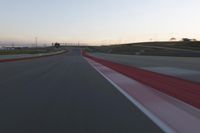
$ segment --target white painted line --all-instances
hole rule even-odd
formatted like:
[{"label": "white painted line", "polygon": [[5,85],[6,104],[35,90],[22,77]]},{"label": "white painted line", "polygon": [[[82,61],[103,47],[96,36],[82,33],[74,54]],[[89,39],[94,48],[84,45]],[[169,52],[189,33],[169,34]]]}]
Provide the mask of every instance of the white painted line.
[{"label": "white painted line", "polygon": [[[168,125],[164,123],[157,117],[152,113],[149,111],[144,107],[135,99],[132,97],[122,89],[116,84],[111,80],[108,78],[99,70],[89,61],[88,61],[91,66],[97,71],[106,79],[114,86],[116,87],[118,91],[119,91],[128,99],[136,106],[146,115],[157,125],[165,132],[168,133],[177,133],[172,129],[168,126]],[[90,59],[85,59],[88,60]]]},{"label": "white painted line", "polygon": [[189,133],[187,132],[199,133],[200,129],[200,112],[199,110],[195,110],[188,105],[178,100],[163,94],[159,92],[154,90],[154,89],[141,84],[113,70],[93,61],[89,59],[85,58],[92,66],[95,70],[96,70],[106,79],[113,85],[125,96],[157,125],[164,131],[168,133]]}]

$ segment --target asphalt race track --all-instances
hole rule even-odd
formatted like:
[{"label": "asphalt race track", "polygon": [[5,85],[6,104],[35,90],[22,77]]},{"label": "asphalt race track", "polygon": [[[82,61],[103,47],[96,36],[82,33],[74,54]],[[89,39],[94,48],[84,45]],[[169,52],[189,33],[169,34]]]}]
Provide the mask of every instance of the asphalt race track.
[{"label": "asphalt race track", "polygon": [[140,111],[124,96],[95,70],[81,55],[80,49],[74,48],[70,52],[61,55],[38,59],[4,63],[0,63],[0,132],[3,133],[135,133],[148,133],[146,132],[159,133],[163,131],[156,125]]}]

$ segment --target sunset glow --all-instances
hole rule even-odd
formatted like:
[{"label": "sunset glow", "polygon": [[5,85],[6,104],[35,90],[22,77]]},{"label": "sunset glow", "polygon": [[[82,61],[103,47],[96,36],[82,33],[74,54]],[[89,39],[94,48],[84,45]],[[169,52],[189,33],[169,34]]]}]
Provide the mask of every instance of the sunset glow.
[{"label": "sunset glow", "polygon": [[49,43],[57,41],[62,42],[80,42],[92,44],[100,44],[123,43],[143,41],[150,41],[151,39],[154,41],[166,41],[173,37],[177,38],[179,40],[184,37],[200,39],[200,17],[198,16],[200,12],[200,0],[123,0],[51,0],[0,0],[0,42],[17,43],[24,43],[31,44],[36,36],[37,36],[40,43]]}]

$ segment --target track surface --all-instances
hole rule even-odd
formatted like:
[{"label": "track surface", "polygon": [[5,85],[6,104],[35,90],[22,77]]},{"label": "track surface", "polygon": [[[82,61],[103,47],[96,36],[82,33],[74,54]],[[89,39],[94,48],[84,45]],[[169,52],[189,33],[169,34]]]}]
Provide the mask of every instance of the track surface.
[{"label": "track surface", "polygon": [[117,133],[150,132],[156,133],[158,132],[162,132],[157,126],[135,107],[107,81],[98,73],[81,57],[79,49],[73,49],[70,53],[47,58],[36,59],[34,60],[5,63],[0,63],[0,132],[5,133],[36,133],[34,132],[41,133],[67,133],[65,132],[75,133],[79,132],[84,133]]}]

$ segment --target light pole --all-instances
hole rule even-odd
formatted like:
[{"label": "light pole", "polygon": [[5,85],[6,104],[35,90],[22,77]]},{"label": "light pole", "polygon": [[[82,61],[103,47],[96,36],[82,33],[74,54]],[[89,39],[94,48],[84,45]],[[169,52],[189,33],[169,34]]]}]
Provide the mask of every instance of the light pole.
[{"label": "light pole", "polygon": [[35,37],[35,41],[36,47],[37,48],[38,43],[38,39],[39,38]]}]

